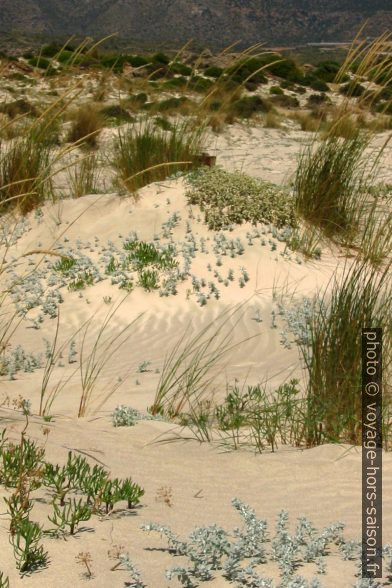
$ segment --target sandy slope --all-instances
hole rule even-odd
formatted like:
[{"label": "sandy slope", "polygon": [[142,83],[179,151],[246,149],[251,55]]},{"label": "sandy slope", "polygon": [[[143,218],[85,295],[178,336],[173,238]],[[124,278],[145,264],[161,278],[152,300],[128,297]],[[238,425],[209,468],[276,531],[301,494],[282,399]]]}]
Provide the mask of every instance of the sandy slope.
[{"label": "sandy slope", "polygon": [[[229,501],[236,496],[251,505],[273,527],[275,517],[281,509],[288,509],[292,521],[301,514],[308,515],[317,527],[338,520],[346,522],[346,535],[355,539],[360,533],[361,454],[356,448],[326,446],[306,451],[283,448],[273,454],[256,455],[243,451],[229,453],[194,441],[160,444],[154,443],[161,434],[171,435],[172,427],[169,423],[145,421],[132,428],[113,428],[110,413],[120,403],[144,410],[151,405],[165,354],[187,329],[195,333],[233,305],[243,303],[242,307],[228,325],[234,326],[233,339],[238,345],[219,367],[216,383],[217,393],[224,391],[226,381],[255,382],[270,379],[271,386],[278,384],[291,375],[302,376],[297,348],[285,349],[280,341],[282,324],[278,319],[278,328],[271,328],[271,311],[277,307],[275,298],[313,294],[343,268],[344,260],[326,252],[320,261],[305,264],[295,255],[282,257],[284,246],[278,242],[276,251],[255,241],[241,256],[223,261],[222,273],[232,268],[237,276],[243,266],[251,277],[245,288],[240,288],[237,280],[227,288],[222,286],[220,300],[210,300],[204,308],[188,293],[189,281],[179,285],[177,295],[168,298],[136,288],[120,306],[111,324],[112,333],[141,315],[132,328],[131,336],[110,362],[101,377],[87,418],[75,419],[81,390],[78,371],[53,405],[54,422],[44,423],[39,417],[31,417],[29,435],[46,445],[47,459],[63,462],[69,449],[80,451],[108,466],[114,476],[131,476],[146,489],[141,506],[131,517],[116,513],[102,521],[92,518],[74,539],[44,541],[52,559],[49,568],[21,581],[15,569],[7,534],[8,522],[2,507],[0,521],[0,568],[10,576],[11,586],[48,587],[84,586],[83,569],[75,563],[75,556],[81,552],[91,552],[94,576],[90,583],[93,587],[122,586],[128,575],[122,570],[110,571],[113,564],[107,553],[115,545],[125,546],[150,588],[179,585],[164,579],[164,568],[177,564],[162,548],[165,541],[139,530],[140,523],[154,521],[169,525],[179,534],[185,535],[197,525],[217,523],[231,530],[240,522]],[[12,268],[22,272],[31,269],[21,256],[36,248],[62,250],[58,247],[74,247],[77,239],[91,244],[82,250],[98,263],[102,247],[110,240],[119,245],[131,231],[137,231],[140,239],[151,240],[173,213],[178,213],[181,219],[173,231],[173,241],[182,243],[186,236],[186,223],[189,219],[182,179],[149,186],[141,191],[139,200],[121,199],[116,195],[91,196],[46,206],[42,223],[31,215],[30,228],[12,249]],[[61,340],[70,337],[83,322],[95,312],[94,324],[97,329],[107,312],[124,297],[124,293],[106,279],[83,291],[83,296],[63,289],[64,303],[60,305]],[[33,414],[38,408],[42,369],[30,374],[18,373],[14,382],[2,377],[0,393],[11,400],[19,395],[31,400]],[[46,317],[39,331],[24,322],[17,328],[13,341],[31,352],[44,351],[43,337],[52,338],[56,320]],[[327,559],[328,573],[324,580],[324,586],[342,588],[354,585],[354,565],[333,554]],[[384,455],[384,543],[392,541],[392,457]],[[250,172],[276,181],[288,174],[289,169],[271,152],[271,174],[260,152],[254,154]],[[198,252],[191,271],[200,278],[211,279],[206,265],[217,261],[209,242],[209,253]],[[0,415],[7,423],[10,436],[15,439],[24,422],[19,412],[3,406]],[[195,209],[192,230],[197,241],[210,235]],[[172,487],[173,506],[156,500],[157,490],[163,486]],[[229,239],[240,238],[245,243],[249,225],[224,232]],[[232,155],[238,168],[241,157],[232,146],[220,152],[221,164]],[[75,368],[67,365],[55,369],[54,381]],[[129,377],[112,396],[110,391],[119,375]],[[293,145],[285,155],[283,143],[281,157],[294,163]],[[34,515],[45,522],[44,507],[38,502]],[[151,372],[138,373],[138,365],[149,360]],[[307,577],[315,571],[310,565],[299,572]],[[227,582],[218,577],[210,586],[226,586]],[[270,567],[265,573],[277,579],[277,568]],[[263,173],[255,173],[259,160],[263,160]],[[262,322],[254,320],[256,307],[261,312]],[[42,425],[50,428],[48,439],[43,436]],[[94,340],[94,328],[87,338],[90,346]],[[99,411],[95,410],[101,399],[108,398]],[[262,148],[269,151],[267,134]],[[104,304],[103,297],[111,297],[110,304]],[[239,135],[240,149],[245,139]]]}]

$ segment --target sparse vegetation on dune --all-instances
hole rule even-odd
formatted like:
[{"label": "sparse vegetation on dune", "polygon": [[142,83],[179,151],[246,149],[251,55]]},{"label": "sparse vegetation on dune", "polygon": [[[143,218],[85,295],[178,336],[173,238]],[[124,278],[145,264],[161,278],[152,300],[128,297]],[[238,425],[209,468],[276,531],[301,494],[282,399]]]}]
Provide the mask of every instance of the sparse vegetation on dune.
[{"label": "sparse vegetation on dune", "polygon": [[[16,561],[0,574],[0,588],[8,588],[13,579],[40,570],[44,584],[54,539],[78,535],[83,542],[83,523],[91,521],[91,551],[101,530],[138,506],[145,491],[129,477],[129,455],[142,473],[139,451],[149,468],[160,453],[149,449],[150,440],[195,440],[221,450],[237,452],[233,461],[239,466],[245,451],[278,453],[284,447],[308,449],[324,444],[361,445],[361,328],[367,326],[383,328],[383,441],[386,452],[391,450],[392,291],[391,286],[392,222],[390,173],[378,178],[384,157],[390,157],[389,134],[375,136],[391,128],[391,59],[383,53],[388,35],[369,43],[356,41],[342,64],[331,60],[302,65],[295,57],[263,51],[260,44],[235,54],[233,46],[215,56],[209,51],[196,55],[186,46],[177,51],[116,52],[88,39],[77,45],[52,43],[13,59],[0,54],[1,93],[0,120],[0,373],[4,395],[0,402],[8,421],[0,436],[0,485],[8,518],[10,547]],[[265,525],[246,504],[233,500],[245,526],[231,534],[216,525],[199,527],[183,542],[164,524],[143,524],[145,531],[158,531],[168,539],[171,552],[183,559],[166,573],[167,581],[190,587],[222,577],[236,586],[275,586],[273,580],[262,575],[267,564],[282,587],[317,588],[330,552],[356,563],[360,572],[359,544],[344,539],[339,523],[317,532],[304,517],[290,536],[287,512],[279,514],[275,536],[268,543]],[[110,545],[111,571],[127,572],[130,586],[145,587],[142,574],[124,546]],[[82,550],[75,558],[85,580],[94,578],[94,555]],[[167,481],[156,493],[166,509],[173,509],[170,465]],[[383,552],[388,573],[392,573],[391,552],[387,545]],[[121,533],[129,533],[134,517],[123,518]],[[64,441],[69,426],[75,436],[71,446]],[[295,289],[303,283],[308,295],[298,298]],[[280,272],[287,276],[287,286],[276,286]],[[47,446],[62,458],[46,460]],[[37,440],[37,427],[43,427],[44,447]],[[54,445],[48,437],[52,429],[58,436]],[[356,588],[374,586],[358,579]],[[259,357],[251,355],[261,339]],[[156,182],[142,197],[140,189]],[[12,440],[20,424],[20,439]],[[295,171],[291,166],[300,151]]]}]

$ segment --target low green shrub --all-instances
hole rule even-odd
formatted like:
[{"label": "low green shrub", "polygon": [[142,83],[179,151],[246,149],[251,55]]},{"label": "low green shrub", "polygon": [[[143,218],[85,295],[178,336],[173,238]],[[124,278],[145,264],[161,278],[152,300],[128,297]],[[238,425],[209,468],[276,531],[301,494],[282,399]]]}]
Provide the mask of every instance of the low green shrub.
[{"label": "low green shrub", "polygon": [[270,94],[277,95],[283,95],[284,93],[281,87],[277,86],[271,86],[269,92]]},{"label": "low green shrub", "polygon": [[126,56],[126,62],[130,64],[133,67],[137,68],[145,66],[149,63],[148,59],[142,56],[138,55],[132,55],[130,56]]},{"label": "low green shrub", "polygon": [[257,86],[267,82],[267,78],[263,72],[263,69],[266,64],[265,60],[253,57],[251,57],[240,62],[239,64],[235,64],[226,69],[226,72],[230,79],[238,84],[245,84],[248,79],[251,83]]},{"label": "low green shrub", "polygon": [[27,100],[22,98],[12,102],[0,104],[0,113],[7,114],[10,118],[14,118],[18,116],[23,115],[37,116],[38,114],[37,108]]},{"label": "low green shrub", "polygon": [[174,62],[170,64],[170,69],[173,73],[178,74],[182,76],[189,76],[192,74],[192,70],[193,71],[191,67],[183,63],[179,62]]},{"label": "low green shrub", "polygon": [[315,79],[310,82],[310,88],[315,91],[320,92],[327,92],[329,91],[329,87],[327,83],[325,81],[317,79]]},{"label": "low green shrub", "polygon": [[229,112],[238,117],[243,118],[250,118],[254,115],[260,113],[266,113],[270,111],[272,107],[270,103],[265,99],[257,95],[253,96],[247,96],[234,101],[229,104]]},{"label": "low green shrub", "polygon": [[222,68],[215,66],[210,66],[204,70],[204,75],[208,77],[216,78],[216,79],[221,77],[223,75],[224,71]]},{"label": "low green shrub", "polygon": [[183,76],[178,76],[180,77],[175,77],[169,80],[165,80],[162,85],[162,88],[168,89],[172,89],[183,88],[188,84],[188,80]]},{"label": "low green shrub", "polygon": [[154,104],[151,108],[158,112],[164,112],[175,111],[181,109],[185,105],[190,102],[188,98],[184,96],[178,97],[180,98],[175,97],[171,97],[163,100]]},{"label": "low green shrub", "polygon": [[186,195],[189,203],[199,205],[204,213],[205,221],[211,229],[217,230],[229,227],[232,223],[241,224],[245,222],[258,223],[272,223],[278,227],[282,227],[287,225],[292,226],[296,224],[294,208],[294,203],[288,192],[270,183],[254,179],[240,172],[229,173],[220,168],[205,168],[195,173],[189,177],[190,186]]},{"label": "low green shrub", "polygon": [[283,94],[279,94],[271,96],[270,100],[273,104],[282,108],[293,109],[298,108],[300,104],[297,98],[293,96],[292,96],[282,93]]},{"label": "low green shrub", "polygon": [[49,60],[44,57],[38,56],[36,57],[32,57],[32,58],[28,60],[29,65],[45,70],[48,69],[51,64],[50,60]]},{"label": "low green shrub", "polygon": [[335,61],[324,61],[319,63],[313,73],[314,77],[315,77],[325,82],[329,83],[333,83],[339,71],[341,66]]},{"label": "low green shrub", "polygon": [[128,100],[130,105],[136,107],[140,107],[147,102],[148,98],[148,95],[144,92],[139,92],[141,93],[130,95],[130,96]]},{"label": "low green shrub", "polygon": [[358,82],[354,80],[353,80],[348,83],[343,85],[339,87],[339,93],[349,97],[360,97],[364,94],[366,90],[365,87]]},{"label": "low green shrub", "polygon": [[59,54],[61,52],[62,46],[54,42],[49,43],[43,46],[41,51],[41,55],[47,58],[52,58]]},{"label": "low green shrub", "polygon": [[211,80],[200,76],[194,75],[189,79],[188,88],[192,91],[201,93],[206,92],[212,88],[214,82]]},{"label": "low green shrub", "polygon": [[164,65],[168,65],[170,62],[170,58],[165,54],[161,52],[159,52],[152,55],[151,60],[154,63],[156,63]]},{"label": "low green shrub", "polygon": [[105,117],[114,120],[118,124],[126,123],[132,121],[133,119],[129,112],[119,104],[114,104],[104,107],[98,112]]}]

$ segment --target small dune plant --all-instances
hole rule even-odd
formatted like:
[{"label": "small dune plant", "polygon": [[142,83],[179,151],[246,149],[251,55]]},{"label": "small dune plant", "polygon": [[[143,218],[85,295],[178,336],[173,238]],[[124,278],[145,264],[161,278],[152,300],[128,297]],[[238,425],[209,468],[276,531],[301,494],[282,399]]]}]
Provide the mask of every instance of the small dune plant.
[{"label": "small dune plant", "polygon": [[192,412],[198,408],[201,402],[213,395],[218,366],[227,360],[228,354],[241,343],[232,342],[236,322],[241,313],[241,305],[222,313],[208,325],[191,337],[186,331],[167,354],[161,372],[157,387],[153,404],[149,409],[150,414],[176,418],[183,413]]},{"label": "small dune plant", "polygon": [[[361,575],[362,564],[361,544],[359,540],[346,539],[344,532],[345,525],[338,521],[318,530],[306,516],[301,516],[291,531],[288,511],[283,510],[277,515],[274,532],[269,531],[267,520],[259,518],[251,507],[235,497],[231,502],[242,521],[242,525],[230,532],[216,524],[195,528],[186,540],[181,539],[171,528],[157,523],[148,523],[141,526],[144,531],[158,533],[167,543],[167,549],[179,563],[166,570],[166,579],[174,579],[185,588],[192,588],[204,583],[226,581],[236,587],[271,588],[285,587],[308,588],[320,588],[325,585],[322,579],[327,572],[328,556],[331,556],[331,566],[336,558],[353,561],[352,580],[356,583],[350,584],[348,578],[346,585],[351,585],[357,588],[376,586],[372,581],[354,578]],[[268,575],[268,571],[277,566],[279,575],[278,584]],[[387,545],[382,552],[389,567],[390,549]],[[139,586],[140,576],[136,575],[134,586]],[[128,571],[133,572],[136,568],[131,564]]]},{"label": "small dune plant", "polygon": [[[21,435],[19,443],[11,443],[6,437],[6,430],[2,431],[0,438],[0,484],[13,491],[4,498],[10,523],[10,542],[14,551],[16,567],[22,576],[49,565],[49,557],[42,544],[43,537],[63,537],[76,534],[79,524],[89,520],[94,513],[110,514],[117,503],[125,502],[126,508],[131,509],[138,505],[144,493],[143,489],[129,478],[123,479],[111,478],[108,471],[97,465],[91,466],[84,456],[69,452],[65,465],[53,464],[45,460],[45,449],[27,437],[28,417]],[[45,490],[52,499],[47,504],[49,510],[48,519],[52,526],[46,528],[33,521],[32,517],[39,492]],[[0,575],[3,585],[7,587],[7,580]]]},{"label": "small dune plant", "polygon": [[113,165],[117,171],[120,185],[125,186],[127,190],[134,192],[149,183],[164,179],[177,171],[183,171],[198,166],[198,159],[203,147],[203,129],[193,128],[187,123],[178,123],[166,131],[156,127],[152,122],[147,120],[139,126],[130,127],[126,130],[120,130],[114,145]]}]

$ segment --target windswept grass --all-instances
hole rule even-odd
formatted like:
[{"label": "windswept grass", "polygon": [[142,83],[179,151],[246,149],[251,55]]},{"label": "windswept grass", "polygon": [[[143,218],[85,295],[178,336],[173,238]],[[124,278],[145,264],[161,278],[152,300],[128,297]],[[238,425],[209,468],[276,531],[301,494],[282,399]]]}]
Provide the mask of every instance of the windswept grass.
[{"label": "windswept grass", "polygon": [[358,226],[358,218],[361,212],[361,201],[357,196],[365,191],[367,179],[365,174],[363,158],[364,152],[369,145],[370,137],[367,133],[358,132],[355,137],[342,140],[335,136],[330,136],[320,144],[308,146],[301,154],[295,178],[296,209],[299,214],[304,220],[321,229],[327,237],[348,241],[354,239]]},{"label": "windswept grass", "polygon": [[35,140],[31,133],[17,139],[10,146],[0,142],[0,200],[2,212],[14,208],[19,209],[22,214],[26,214],[44,202],[51,193],[51,157],[49,147],[42,142]]},{"label": "windswept grass", "polygon": [[96,147],[98,137],[104,125],[104,118],[97,108],[94,108],[91,104],[82,106],[72,113],[71,126],[68,137],[68,141],[73,143],[77,142],[92,147]]},{"label": "windswept grass", "polygon": [[[361,392],[362,361],[361,354],[361,338],[362,328],[383,328],[383,398],[385,410],[390,409],[392,396],[391,382],[392,336],[392,307],[391,268],[390,264],[380,273],[368,263],[357,262],[340,277],[335,276],[330,285],[319,297],[309,325],[310,340],[301,344],[301,350],[308,377],[307,391],[308,419],[308,445],[314,445],[326,442],[338,442],[342,441],[357,444],[361,443],[361,421],[362,417]],[[391,444],[390,436],[384,439],[386,446]]]},{"label": "windswept grass", "polygon": [[[392,79],[392,62],[386,49],[391,35],[385,34],[370,43],[356,39],[340,69],[327,67],[328,76],[333,74],[336,84],[352,79],[344,88],[345,97],[336,108],[330,110],[330,117],[317,129],[318,133],[301,153],[294,184],[298,211],[311,231],[315,228],[321,231],[324,236],[350,249],[357,249],[363,258],[371,260],[371,248],[378,250],[374,257],[377,264],[381,257],[388,257],[390,250],[390,240],[382,240],[386,251],[380,252],[380,233],[376,225],[381,220],[383,232],[391,233],[390,210],[380,216],[378,205],[369,195],[380,161],[390,137],[381,146],[370,149],[377,128],[369,124],[360,124],[364,117],[364,111],[370,112],[380,96],[389,95],[386,90]],[[361,90],[360,82],[364,79],[377,84],[376,89],[369,93]]]},{"label": "windswept grass", "polygon": [[147,120],[140,125],[129,127],[125,130],[120,130],[114,145],[113,166],[117,169],[120,185],[124,186],[131,192],[135,192],[142,187],[154,181],[162,180],[176,172],[194,168],[198,165],[198,157],[203,149],[204,141],[204,128],[195,128],[188,123],[178,122],[168,131],[157,128],[152,121]]},{"label": "windswept grass", "polygon": [[160,414],[172,418],[178,417],[185,412],[189,415],[196,414],[200,407],[200,403],[206,400],[212,401],[214,393],[214,385],[217,375],[217,368],[222,369],[222,362],[227,361],[228,353],[244,341],[233,343],[233,336],[236,324],[240,317],[240,306],[223,313],[206,327],[202,328],[196,335],[189,335],[190,329],[186,330],[166,356],[153,403],[149,410],[152,415]]},{"label": "windswept grass", "polygon": [[[124,298],[108,312],[98,329],[96,334],[89,342],[92,325],[96,322],[94,314],[83,327],[81,335],[80,356],[79,364],[80,368],[81,388],[81,393],[78,412],[78,418],[86,416],[91,407],[91,403],[98,398],[94,398],[99,379],[103,374],[106,367],[111,361],[120,348],[128,341],[131,334],[130,329],[140,317],[140,315],[135,319],[118,330],[112,330],[111,327],[114,319],[119,308],[125,300]],[[103,396],[95,407],[96,410],[120,387],[124,380],[120,376],[103,395]]]},{"label": "windswept grass", "polygon": [[73,166],[68,169],[68,179],[71,193],[71,197],[76,198],[89,194],[93,194],[98,192],[99,176],[99,162],[95,153],[90,153],[90,154],[82,158]]}]

